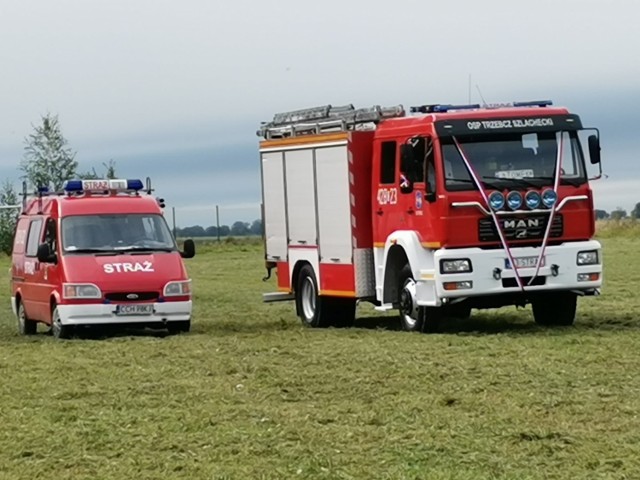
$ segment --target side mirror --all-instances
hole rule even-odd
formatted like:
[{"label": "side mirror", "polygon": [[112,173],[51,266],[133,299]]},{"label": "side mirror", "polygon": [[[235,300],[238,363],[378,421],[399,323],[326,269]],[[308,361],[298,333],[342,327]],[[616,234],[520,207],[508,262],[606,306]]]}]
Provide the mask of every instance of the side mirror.
[{"label": "side mirror", "polygon": [[193,240],[191,239],[186,239],[183,246],[183,250],[180,254],[182,258],[193,258],[195,255],[195,244]]},{"label": "side mirror", "polygon": [[409,193],[413,191],[413,185],[416,175],[416,166],[413,147],[409,144],[402,144],[400,150],[400,161],[401,179],[400,188],[402,193]]},{"label": "side mirror", "polygon": [[590,156],[590,160],[592,164],[599,164],[601,161],[601,149],[599,139],[597,135],[590,135],[588,138],[588,147]]},{"label": "side mirror", "polygon": [[425,194],[425,200],[429,203],[434,203],[436,200],[436,193],[431,191]]},{"label": "side mirror", "polygon": [[51,252],[49,244],[43,243],[38,246],[37,253],[37,259],[42,263],[57,263],[57,257],[55,252]]}]

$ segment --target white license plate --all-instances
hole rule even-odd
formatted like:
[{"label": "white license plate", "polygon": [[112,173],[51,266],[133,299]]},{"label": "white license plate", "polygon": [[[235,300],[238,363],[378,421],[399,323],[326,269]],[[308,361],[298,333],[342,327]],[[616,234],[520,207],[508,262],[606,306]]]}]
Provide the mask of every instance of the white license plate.
[{"label": "white license plate", "polygon": [[153,304],[123,304],[116,307],[116,315],[126,316],[129,315],[149,315],[153,314]]},{"label": "white license plate", "polygon": [[[537,265],[538,256],[529,256],[525,257],[514,257],[513,259],[517,269],[526,268],[535,268]],[[511,263],[507,257],[505,260],[505,269],[512,269]],[[543,257],[540,263],[541,268],[545,265],[545,258]]]}]

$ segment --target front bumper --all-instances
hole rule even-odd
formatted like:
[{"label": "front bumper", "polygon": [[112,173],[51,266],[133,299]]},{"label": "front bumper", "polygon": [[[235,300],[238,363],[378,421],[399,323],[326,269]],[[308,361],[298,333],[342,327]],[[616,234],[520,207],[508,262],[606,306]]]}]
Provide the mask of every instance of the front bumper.
[{"label": "front bumper", "polygon": [[[441,305],[443,299],[448,299],[516,293],[523,291],[517,286],[516,275],[512,268],[506,268],[507,253],[501,249],[461,248],[463,249],[440,250],[435,253],[434,270],[421,270],[417,286],[417,300],[419,305]],[[544,264],[539,270],[536,285],[526,285],[535,274],[536,268],[519,268],[518,273],[525,287],[525,292],[537,292],[567,290],[577,290],[587,292],[594,292],[602,286],[602,263],[594,265],[577,265],[577,253],[583,251],[598,250],[600,262],[602,258],[600,242],[593,241],[571,242],[556,246],[550,246],[545,249]],[[472,272],[444,274],[440,272],[440,261],[446,259],[459,259],[468,258],[472,264]],[[512,257],[537,257],[540,253],[540,247],[520,247],[511,249]],[[452,290],[444,289],[447,282],[471,282],[471,288]],[[599,274],[596,281],[578,281],[578,274]]]},{"label": "front bumper", "polygon": [[165,302],[154,303],[153,313],[148,315],[116,315],[116,304],[93,304],[71,305],[57,305],[62,325],[94,325],[117,324],[146,324],[157,323],[161,324],[170,322],[181,321],[187,321],[191,319],[192,309],[192,300],[187,301]]}]

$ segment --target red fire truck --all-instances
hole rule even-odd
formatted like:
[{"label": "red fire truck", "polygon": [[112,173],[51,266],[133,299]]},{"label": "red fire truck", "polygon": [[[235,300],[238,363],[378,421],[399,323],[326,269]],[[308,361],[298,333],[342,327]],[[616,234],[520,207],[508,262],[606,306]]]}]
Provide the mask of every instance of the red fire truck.
[{"label": "red fire truck", "polygon": [[469,316],[472,309],[531,304],[535,321],[542,325],[571,325],[574,321],[578,297],[598,294],[602,281],[601,245],[593,239],[595,226],[593,197],[586,168],[593,164],[601,173],[598,129],[584,129],[578,116],[545,100],[488,106],[435,104],[411,107],[409,115],[402,106],[362,108],[325,106],[279,114],[259,128],[267,277],[276,268],[278,292],[264,294],[264,301],[295,300],[298,317],[309,327],[348,325],[354,320],[357,299],[371,302],[380,310],[398,309],[404,330],[433,331],[447,318]]},{"label": "red fire truck", "polygon": [[55,338],[69,338],[77,326],[108,325],[133,325],[165,328],[174,333],[189,332],[192,312],[191,283],[182,259],[194,257],[195,248],[192,240],[185,240],[183,251],[179,251],[162,213],[164,201],[153,196],[149,178],[145,190],[142,181],[137,179],[101,179],[97,180],[68,180],[62,192],[56,193],[42,189],[32,198],[27,198],[25,184],[23,207],[18,219],[13,243],[11,278],[11,304],[18,321],[19,333],[26,335],[36,334],[38,322],[49,325]]}]

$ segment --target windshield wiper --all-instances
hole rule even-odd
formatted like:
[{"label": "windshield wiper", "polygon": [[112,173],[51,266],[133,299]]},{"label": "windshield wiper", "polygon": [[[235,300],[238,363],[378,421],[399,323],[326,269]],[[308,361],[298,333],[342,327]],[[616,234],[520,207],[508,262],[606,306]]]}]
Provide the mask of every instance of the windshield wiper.
[{"label": "windshield wiper", "polygon": [[153,252],[157,251],[162,252],[170,252],[174,250],[172,248],[164,247],[156,247],[138,246],[132,245],[130,246],[121,247],[117,247],[113,250],[117,253],[130,252]]},{"label": "windshield wiper", "polygon": [[[565,183],[575,187],[578,187],[584,182],[578,179],[571,179],[564,177],[560,177],[560,182],[565,182]],[[546,180],[553,181],[555,177],[547,176],[537,176],[535,177],[527,177],[539,180]]]},{"label": "windshield wiper", "polygon": [[541,179],[538,177],[514,178],[505,178],[488,176],[484,176],[483,179],[490,179],[507,182],[519,182],[519,184],[531,187],[538,187],[539,185],[528,180],[529,179]]},{"label": "windshield wiper", "polygon": [[117,253],[112,250],[108,249],[88,248],[73,248],[69,249],[65,249],[65,253],[94,253],[106,255],[114,255]]}]

